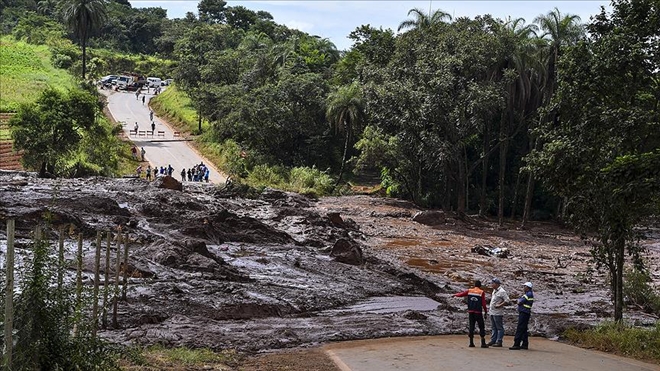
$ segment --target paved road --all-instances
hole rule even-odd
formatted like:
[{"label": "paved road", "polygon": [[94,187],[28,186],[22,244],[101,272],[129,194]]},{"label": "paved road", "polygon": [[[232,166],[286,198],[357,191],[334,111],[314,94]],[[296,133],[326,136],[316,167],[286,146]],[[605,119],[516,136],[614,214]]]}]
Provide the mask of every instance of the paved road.
[{"label": "paved road", "polygon": [[[201,162],[211,167],[210,181],[214,183],[223,183],[227,180],[222,174],[186,142],[180,137],[174,138],[174,130],[154,114],[154,122],[156,126],[155,135],[151,135],[151,125],[148,104],[153,94],[144,94],[147,100],[142,104],[142,95],[137,100],[134,92],[111,92],[108,97],[108,109],[116,121],[121,123],[126,134],[138,148],[144,147],[146,152],[145,159],[153,166],[166,166],[170,163],[174,169],[174,175],[178,180],[181,169],[187,169]],[[144,135],[138,136],[130,133],[137,121],[139,128],[138,132],[144,131]]]},{"label": "paved road", "polygon": [[417,371],[488,371],[492,370],[531,371],[643,371],[660,370],[660,366],[645,363],[600,352],[591,351],[550,340],[535,337],[530,339],[530,350],[510,351],[508,347],[483,349],[479,348],[467,348],[468,338],[464,336],[449,336],[398,338],[345,342],[324,346],[326,353],[342,371],[392,371],[396,370]]}]

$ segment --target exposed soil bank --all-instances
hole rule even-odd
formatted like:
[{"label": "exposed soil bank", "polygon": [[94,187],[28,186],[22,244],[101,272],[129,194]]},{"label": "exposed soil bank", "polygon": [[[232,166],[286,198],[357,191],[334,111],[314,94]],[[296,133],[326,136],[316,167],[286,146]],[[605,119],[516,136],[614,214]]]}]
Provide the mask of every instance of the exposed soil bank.
[{"label": "exposed soil bank", "polygon": [[[254,199],[237,198],[234,192],[204,184],[185,184],[183,192],[158,188],[142,179],[103,179],[43,180],[26,173],[0,172],[0,221],[16,217],[19,255],[28,256],[28,234],[48,210],[54,227],[70,223],[85,234],[86,274],[91,279],[92,245],[97,230],[120,229],[131,236],[129,300],[119,303],[119,329],[101,331],[103,336],[116,342],[235,349],[251,352],[314,345],[327,342],[392,336],[452,334],[465,333],[467,323],[462,302],[450,295],[467,287],[473,279],[488,280],[495,275],[501,279],[513,299],[519,295],[521,282],[533,281],[537,299],[531,330],[534,335],[553,337],[569,326],[584,326],[600,322],[612,315],[605,274],[591,270],[589,249],[574,235],[551,224],[533,224],[531,230],[497,229],[487,220],[460,221],[448,216],[434,215],[438,223],[421,224],[411,219],[418,209],[408,202],[364,196],[328,197],[317,201],[298,195],[268,189]],[[644,241],[649,245],[648,259],[656,284],[659,280],[660,244],[657,237]],[[641,325],[654,323],[657,318],[632,310],[625,314]],[[514,330],[515,308],[511,306],[505,318],[508,335]],[[479,255],[495,247],[506,248],[505,257]],[[70,259],[75,248],[73,241],[67,243]],[[5,240],[3,227],[0,237]]]}]

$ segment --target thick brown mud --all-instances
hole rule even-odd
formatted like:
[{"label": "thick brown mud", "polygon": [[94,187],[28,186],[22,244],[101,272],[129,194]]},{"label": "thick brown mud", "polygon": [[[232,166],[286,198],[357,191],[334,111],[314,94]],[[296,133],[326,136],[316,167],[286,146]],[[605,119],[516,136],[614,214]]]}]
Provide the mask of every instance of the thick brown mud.
[{"label": "thick brown mud", "polygon": [[[0,222],[12,217],[17,220],[18,265],[29,255],[29,232],[48,215],[54,230],[73,223],[70,234],[85,234],[85,283],[92,285],[93,245],[97,230],[121,230],[131,236],[129,269],[131,273],[127,301],[119,303],[119,328],[100,332],[105,338],[121,343],[180,345],[218,349],[231,348],[251,352],[312,345],[335,341],[397,336],[465,333],[467,321],[462,302],[451,295],[466,288],[475,279],[501,278],[512,299],[519,295],[522,282],[533,281],[537,299],[530,329],[533,335],[553,337],[569,326],[583,327],[601,322],[613,315],[605,273],[593,270],[588,246],[568,231],[551,224],[534,223],[530,230],[517,230],[512,223],[502,230],[486,219],[459,220],[449,215],[430,226],[411,221],[419,209],[409,202],[365,196],[331,197],[315,200],[299,195],[269,189],[251,199],[238,197],[235,191],[204,184],[184,184],[184,192],[161,189],[139,179],[37,179],[29,173],[0,172]],[[660,235],[649,234],[647,258],[656,284],[660,281]],[[355,257],[342,258],[330,252],[339,239],[352,255],[362,253],[357,266],[336,261],[353,261]],[[652,324],[658,319],[631,308],[625,316],[641,325]],[[490,248],[505,248],[508,255],[504,258],[473,253],[474,246]],[[516,318],[515,306],[510,306],[505,319],[508,335],[513,331]],[[67,240],[67,257],[72,260],[76,242]],[[0,234],[4,247],[4,229]]]}]

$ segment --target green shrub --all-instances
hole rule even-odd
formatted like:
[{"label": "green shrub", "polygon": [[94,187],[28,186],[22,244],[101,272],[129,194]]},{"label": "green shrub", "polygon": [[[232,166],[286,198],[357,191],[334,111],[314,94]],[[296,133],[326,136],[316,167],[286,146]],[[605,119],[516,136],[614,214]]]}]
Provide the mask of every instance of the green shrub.
[{"label": "green shrub", "polygon": [[625,272],[624,281],[624,296],[628,298],[629,303],[642,308],[645,312],[660,315],[660,296],[654,290],[650,283],[652,281],[648,272],[635,269],[630,269]]},{"label": "green shrub", "polygon": [[285,179],[282,173],[284,169],[280,168],[272,167],[265,165],[256,165],[253,169],[249,171],[247,178],[248,183],[254,186],[267,186],[276,187],[280,186],[285,183]]},{"label": "green shrub", "polygon": [[567,330],[564,334],[567,340],[577,345],[594,349],[605,352],[618,354],[634,358],[640,359],[660,361],[660,323],[656,323],[655,327],[649,329],[633,327],[625,324],[610,322],[599,325],[593,329],[587,331],[574,329]]},{"label": "green shrub", "polygon": [[334,185],[334,182],[331,176],[326,173],[319,170],[314,167],[311,168],[307,167],[296,167],[291,169],[289,177],[289,190],[301,193],[312,193],[318,195],[326,195],[331,193]]}]

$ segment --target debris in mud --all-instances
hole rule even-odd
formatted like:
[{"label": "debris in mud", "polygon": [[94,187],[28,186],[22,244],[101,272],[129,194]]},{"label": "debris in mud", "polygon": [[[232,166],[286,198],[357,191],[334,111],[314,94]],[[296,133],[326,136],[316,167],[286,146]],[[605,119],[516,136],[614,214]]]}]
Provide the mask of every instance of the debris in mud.
[{"label": "debris in mud", "polygon": [[339,239],[334,245],[331,251],[330,256],[335,258],[335,262],[336,261],[347,264],[356,265],[362,265],[364,261],[362,250],[358,244],[354,242],[344,239]]},{"label": "debris in mud", "polygon": [[507,258],[509,255],[509,249],[505,248],[496,247],[488,245],[477,245],[473,247],[470,252],[485,256],[491,256],[501,258]]},{"label": "debris in mud", "polygon": [[183,186],[181,182],[171,176],[165,176],[163,177],[159,177],[154,180],[151,185],[157,188],[161,188],[179,191],[183,191]]},{"label": "debris in mud", "polygon": [[418,223],[431,226],[440,225],[446,223],[447,219],[443,211],[435,210],[429,211],[422,211],[418,212],[413,216],[412,220]]}]

